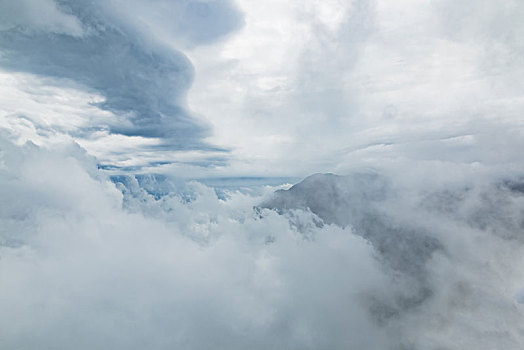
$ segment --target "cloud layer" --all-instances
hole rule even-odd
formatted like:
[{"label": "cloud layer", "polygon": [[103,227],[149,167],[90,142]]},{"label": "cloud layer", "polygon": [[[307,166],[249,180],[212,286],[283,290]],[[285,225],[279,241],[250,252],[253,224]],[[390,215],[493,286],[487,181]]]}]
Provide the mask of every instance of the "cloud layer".
[{"label": "cloud layer", "polygon": [[[375,167],[386,162],[399,167],[406,160],[471,164],[498,163],[500,167],[517,168],[521,159],[510,145],[522,143],[523,75],[521,63],[524,53],[520,39],[524,34],[520,19],[524,6],[514,1],[498,5],[465,1],[321,1],[235,1],[117,1],[6,1],[0,4],[0,78],[10,80],[0,97],[0,113],[11,120],[0,122],[13,133],[33,128],[32,140],[42,145],[56,139],[72,138],[98,157],[107,170],[167,173],[190,177],[251,176],[304,176],[316,172],[346,173],[361,166]],[[64,108],[55,109],[57,99]]]},{"label": "cloud layer", "polygon": [[[97,167],[97,161],[76,144],[61,144],[47,150],[28,143],[20,147],[2,138],[0,145],[0,257],[0,322],[2,347],[25,349],[39,348],[162,349],[177,347],[189,349],[321,349],[437,349],[490,348],[520,349],[523,341],[521,294],[524,278],[522,268],[524,223],[522,180],[510,179],[458,177],[446,172],[437,174],[446,181],[411,182],[407,173],[388,170],[382,174],[357,174],[351,177],[315,176],[285,192],[272,193],[273,188],[222,192],[220,200],[214,190],[198,183],[171,183],[169,178],[120,177],[109,181]],[[262,206],[280,209],[275,212]]]},{"label": "cloud layer", "polygon": [[218,200],[213,190],[196,183],[189,185],[191,197],[172,194],[156,200],[141,188],[130,184],[120,192],[97,172],[95,160],[85,155],[77,145],[67,145],[47,151],[30,144],[20,147],[2,141],[1,193],[3,198],[1,212],[0,278],[3,287],[0,292],[1,347],[23,349],[64,347],[114,349],[170,348],[267,349],[339,348],[344,345],[383,349],[385,338],[376,332],[360,300],[368,289],[378,289],[386,280],[372,254],[372,248],[348,229],[329,227],[312,231],[318,237],[313,241],[307,240],[282,217],[273,212],[256,213],[252,208],[259,198],[237,193],[227,201]]}]

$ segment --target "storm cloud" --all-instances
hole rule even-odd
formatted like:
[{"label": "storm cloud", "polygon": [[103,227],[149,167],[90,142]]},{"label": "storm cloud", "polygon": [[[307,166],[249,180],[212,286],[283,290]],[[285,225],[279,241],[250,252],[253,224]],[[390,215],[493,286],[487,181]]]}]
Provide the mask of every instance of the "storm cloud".
[{"label": "storm cloud", "polygon": [[[69,80],[86,89],[94,90],[102,95],[105,100],[95,103],[99,108],[113,112],[118,118],[75,131],[76,136],[87,136],[95,130],[108,129],[110,133],[160,139],[172,149],[196,149],[206,147],[202,139],[210,132],[206,123],[193,117],[186,104],[185,97],[194,75],[193,65],[177,47],[188,45],[197,45],[215,40],[241,25],[241,16],[230,3],[223,1],[206,2],[192,1],[156,1],[152,2],[134,1],[129,2],[105,1],[86,2],[82,1],[35,2],[29,1],[6,1],[1,4],[2,21],[0,36],[0,67],[7,70],[26,72],[43,76]],[[171,36],[169,44],[162,40],[162,35],[177,32],[177,36]],[[148,27],[155,25],[163,30],[144,32],[142,26]],[[139,11],[139,17],[128,15]]]}]

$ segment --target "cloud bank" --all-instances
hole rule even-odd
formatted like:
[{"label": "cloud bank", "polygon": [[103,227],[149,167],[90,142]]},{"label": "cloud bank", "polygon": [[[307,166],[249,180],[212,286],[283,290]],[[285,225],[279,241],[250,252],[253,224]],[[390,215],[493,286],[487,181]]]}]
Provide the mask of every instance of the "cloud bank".
[{"label": "cloud bank", "polygon": [[191,184],[192,200],[173,194],[156,200],[140,188],[122,193],[96,170],[96,162],[75,145],[65,145],[62,149],[44,150],[30,144],[20,147],[2,141],[1,276],[0,303],[1,345],[6,348],[62,347],[114,349],[125,347],[130,349],[183,347],[188,349],[299,348],[336,348],[346,344],[382,349],[385,339],[374,331],[371,321],[359,301],[369,289],[375,289],[385,283],[385,277],[372,255],[372,248],[362,239],[351,234],[351,230],[332,227],[314,230],[318,236],[314,241],[307,240],[282,217],[273,212],[256,213],[252,208],[260,199],[236,193],[227,201],[218,200],[214,191],[197,183]]},{"label": "cloud bank", "polygon": [[63,144],[46,150],[30,143],[20,146],[1,138],[0,277],[0,344],[6,348],[39,348],[118,349],[123,348],[254,349],[462,349],[521,348],[523,341],[521,294],[524,278],[522,268],[524,223],[522,180],[517,178],[479,181],[442,174],[446,181],[419,183],[407,180],[405,172],[386,171],[381,174],[357,174],[347,177],[316,175],[286,191],[273,193],[273,188],[240,191],[226,190],[219,199],[215,190],[195,182],[186,184],[131,176],[109,179],[97,167],[97,161],[76,144]]}]

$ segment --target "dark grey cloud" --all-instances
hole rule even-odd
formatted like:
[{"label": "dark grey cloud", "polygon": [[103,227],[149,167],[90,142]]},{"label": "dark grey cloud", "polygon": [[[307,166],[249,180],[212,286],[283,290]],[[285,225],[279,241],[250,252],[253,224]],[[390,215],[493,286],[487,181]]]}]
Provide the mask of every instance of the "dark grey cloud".
[{"label": "dark grey cloud", "polygon": [[[193,45],[211,42],[239,26],[241,17],[229,1],[202,2],[196,1],[158,1],[148,2],[134,1],[123,3],[116,1],[105,2],[59,1],[54,11],[62,15],[44,26],[29,14],[18,7],[4,5],[8,11],[12,8],[14,19],[0,27],[1,68],[59,78],[65,78],[99,92],[105,97],[105,101],[98,104],[100,108],[114,112],[119,117],[105,125],[96,125],[82,131],[88,135],[93,129],[108,128],[110,132],[130,136],[154,137],[163,139],[165,144],[174,149],[191,149],[205,147],[201,139],[209,134],[208,126],[193,117],[186,106],[185,95],[192,82],[194,72],[192,64],[183,53],[166,45],[154,40],[155,32],[144,34],[134,23],[141,23],[158,15],[158,11],[164,11],[164,17],[159,19],[160,24],[169,15],[178,14],[172,19],[167,36],[172,35],[174,44],[181,43],[177,35]],[[66,17],[69,23],[81,23],[81,32],[76,25],[75,30],[56,23]],[[143,9],[146,4],[151,12],[144,14]],[[27,0],[24,6],[32,6]],[[136,18],[128,17],[133,12]]]},{"label": "dark grey cloud", "polygon": [[209,2],[210,1],[192,1],[184,0],[174,2],[173,13],[178,13],[177,20],[174,24],[173,30],[184,35],[189,44],[194,43],[198,44],[209,43],[224,35],[238,28],[241,23],[241,17],[239,13],[231,4],[229,0]]}]

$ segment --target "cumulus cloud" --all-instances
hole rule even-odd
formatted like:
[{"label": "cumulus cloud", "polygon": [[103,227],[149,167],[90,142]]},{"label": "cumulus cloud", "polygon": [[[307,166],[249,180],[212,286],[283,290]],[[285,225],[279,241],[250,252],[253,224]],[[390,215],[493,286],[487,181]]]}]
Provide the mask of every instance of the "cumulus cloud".
[{"label": "cumulus cloud", "polygon": [[31,143],[18,146],[2,137],[0,145],[0,228],[0,283],[0,323],[2,331],[1,345],[7,348],[62,347],[114,349],[122,348],[255,349],[342,349],[353,348],[380,349],[489,349],[500,346],[518,350],[522,342],[522,268],[524,223],[522,184],[519,178],[476,181],[440,172],[448,181],[420,183],[405,180],[405,172],[362,173],[346,177],[318,174],[287,190],[275,192],[268,187],[254,191],[225,190],[219,199],[215,190],[196,182],[186,183],[167,177],[115,176],[112,181],[97,169],[97,161],[73,142],[42,149]]},{"label": "cumulus cloud", "polygon": [[173,347],[193,349],[217,348],[221,349],[274,348],[286,349],[359,347],[383,349],[386,339],[383,331],[375,329],[362,301],[368,291],[379,288],[388,281],[373,256],[372,247],[350,230],[332,226],[321,229],[312,227],[311,238],[307,240],[281,216],[271,211],[258,212],[251,209],[260,198],[234,192],[228,201],[218,200],[214,191],[197,183],[189,185],[191,197],[172,194],[156,199],[141,188],[128,183],[123,193],[97,171],[95,161],[73,144],[47,150],[28,144],[19,147],[2,140],[1,192],[3,197],[1,212],[0,278],[3,287],[0,292],[1,345],[7,348],[62,347],[115,349],[124,347],[163,349]]}]

